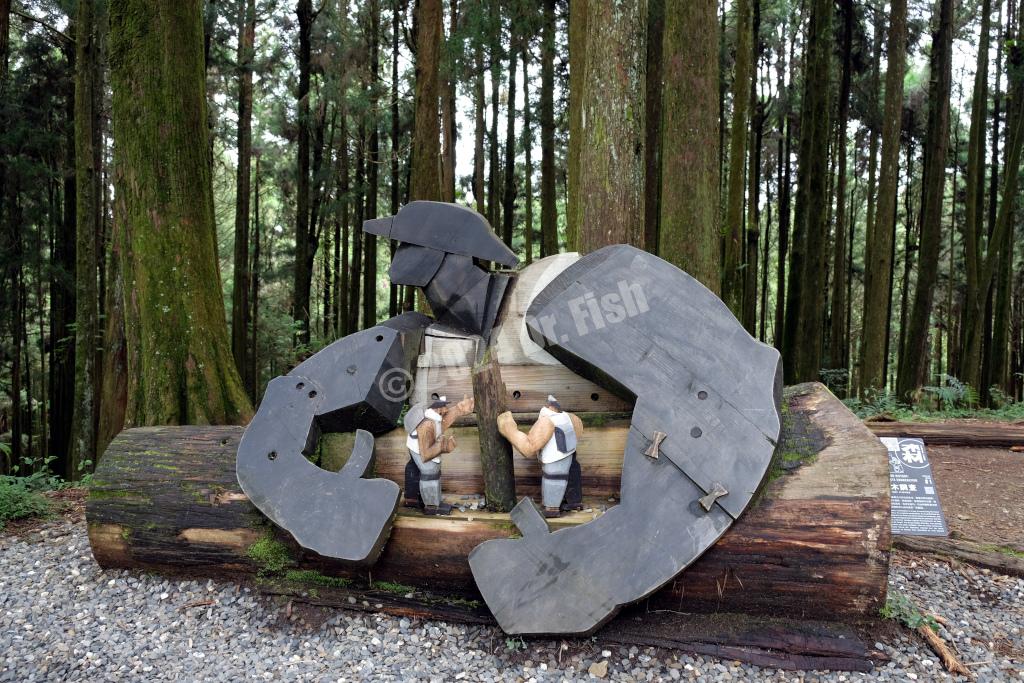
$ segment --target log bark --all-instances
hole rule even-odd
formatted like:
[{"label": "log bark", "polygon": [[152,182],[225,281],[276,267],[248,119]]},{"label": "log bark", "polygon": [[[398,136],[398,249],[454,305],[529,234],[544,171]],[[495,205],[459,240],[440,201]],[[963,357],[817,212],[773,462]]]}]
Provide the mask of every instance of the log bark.
[{"label": "log bark", "polygon": [[869,429],[877,436],[920,438],[930,445],[964,446],[978,448],[988,447],[1011,448],[1024,445],[1024,423],[987,423],[963,421],[950,421],[941,423],[873,422],[866,422]]},{"label": "log bark", "polygon": [[[441,519],[403,508],[394,523],[392,535],[377,564],[367,573],[301,550],[287,534],[269,524],[241,492],[235,479],[234,455],[242,430],[237,427],[159,427],[127,430],[112,443],[100,464],[87,506],[89,534],[96,560],[104,567],[118,567],[241,580],[261,574],[266,578],[297,579],[289,590],[309,590],[309,581],[338,577],[372,589],[369,578],[453,598],[479,600],[466,557],[483,540],[511,536],[515,530],[507,514],[467,509]],[[731,612],[759,615],[785,614],[794,619],[859,622],[875,618],[885,599],[890,544],[888,468],[885,449],[868,429],[820,384],[807,384],[787,389],[787,409],[782,441],[767,485],[748,510],[710,551],[646,602],[647,609],[680,612]],[[613,503],[605,494],[616,489],[621,452],[628,425],[623,421],[588,429],[578,449],[587,498],[585,510],[550,521],[554,529],[587,522]],[[470,454],[458,451],[445,457],[444,489],[466,508],[478,502],[484,481]],[[376,474],[402,483],[406,453],[388,445],[390,439],[405,438],[397,431],[377,439]],[[539,478],[535,463],[518,462],[517,481],[533,480],[519,492],[536,496]],[[279,551],[277,564],[267,562],[267,549]],[[462,450],[475,440],[460,437]],[[598,444],[606,445],[606,454],[598,454]]]},{"label": "log bark", "polygon": [[498,431],[496,417],[507,410],[505,398],[507,393],[498,363],[487,353],[481,363],[472,368],[472,381],[475,409],[478,422],[478,440],[483,477],[483,490],[488,510],[509,513],[516,504],[516,493],[512,446]]}]

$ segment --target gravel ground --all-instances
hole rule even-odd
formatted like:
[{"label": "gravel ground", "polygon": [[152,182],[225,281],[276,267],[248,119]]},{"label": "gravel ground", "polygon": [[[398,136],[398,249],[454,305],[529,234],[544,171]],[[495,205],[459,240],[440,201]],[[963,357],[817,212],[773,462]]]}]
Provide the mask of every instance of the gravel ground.
[{"label": "gravel ground", "polygon": [[[952,680],[929,649],[908,631],[892,628],[873,646],[885,656],[872,674],[787,672],[651,649],[615,647],[604,649],[588,640],[563,646],[554,641],[509,641],[494,629],[353,613],[298,610],[289,615],[247,589],[231,584],[172,580],[133,572],[100,570],[92,559],[83,524],[55,520],[23,536],[0,535],[0,681],[236,681],[249,680],[332,681],[374,680],[471,681],[551,681],[591,679],[591,664],[609,680],[794,681],[905,681]],[[900,554],[893,560],[890,587],[903,591],[922,607],[943,616],[951,625],[940,634],[954,644],[979,681],[1024,681],[1024,580]]]}]

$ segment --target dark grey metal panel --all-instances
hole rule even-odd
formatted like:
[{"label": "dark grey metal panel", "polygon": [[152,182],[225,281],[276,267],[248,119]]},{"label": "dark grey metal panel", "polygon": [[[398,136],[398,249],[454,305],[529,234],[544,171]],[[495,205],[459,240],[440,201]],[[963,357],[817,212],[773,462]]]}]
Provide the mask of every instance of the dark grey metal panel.
[{"label": "dark grey metal panel", "polygon": [[488,273],[474,264],[471,258],[457,254],[446,254],[439,270],[423,290],[438,321],[470,334],[477,334],[488,340],[507,286],[508,279],[506,275]]},{"label": "dark grey metal panel", "polygon": [[391,520],[398,503],[399,487],[389,479],[361,479],[372,461],[373,435],[359,429],[351,457],[340,473],[327,472],[308,461],[301,451],[305,441],[303,431],[312,424],[314,415],[321,405],[324,387],[310,378],[293,375],[272,380],[258,412],[241,439],[236,467],[239,483],[250,500],[273,521],[290,532],[301,546],[325,556],[361,563],[371,563],[376,560],[390,531]]},{"label": "dark grey metal panel", "polygon": [[[525,634],[586,634],[597,628],[623,605],[641,599],[673,578],[712,545],[745,508],[764,478],[778,438],[780,422],[775,380],[780,367],[778,353],[750,337],[721,301],[691,277],[656,256],[621,244],[589,254],[561,274],[537,296],[526,315],[530,336],[572,369],[636,402],[623,461],[621,503],[590,523],[548,534],[525,506],[514,517],[525,537],[481,543],[469,557],[478,587],[504,631]],[[644,454],[658,431],[664,434],[656,458]]]},{"label": "dark grey metal panel", "polygon": [[419,287],[425,287],[436,274],[441,264],[446,252],[407,243],[403,243],[397,247],[390,266],[389,278],[392,283]]},{"label": "dark grey metal panel", "polygon": [[395,216],[365,222],[363,227],[365,231],[402,242],[499,263],[508,267],[516,267],[518,258],[497,236],[484,217],[470,208],[454,204],[428,201],[414,201],[403,206]]},{"label": "dark grey metal panel", "polygon": [[[265,515],[294,536],[299,544],[322,555],[370,565],[377,559],[388,535],[400,488],[388,479],[362,479],[372,461],[373,433],[383,433],[395,427],[405,399],[410,366],[417,354],[423,330],[432,320],[413,312],[336,341],[296,367],[289,375],[276,378],[269,384],[258,411],[245,432],[238,449],[236,472],[243,491]],[[304,455],[313,451],[322,433],[358,431],[351,457],[340,473],[327,472],[310,462]]]}]

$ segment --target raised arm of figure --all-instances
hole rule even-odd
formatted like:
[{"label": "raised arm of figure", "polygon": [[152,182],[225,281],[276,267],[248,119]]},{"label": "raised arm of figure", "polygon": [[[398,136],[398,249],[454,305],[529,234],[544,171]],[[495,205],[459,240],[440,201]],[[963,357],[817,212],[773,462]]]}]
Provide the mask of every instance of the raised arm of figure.
[{"label": "raised arm of figure", "polygon": [[497,421],[500,433],[525,457],[536,458],[543,447],[554,434],[555,426],[553,422],[546,417],[539,418],[530,429],[529,433],[520,432],[511,412],[506,411],[498,416]]}]

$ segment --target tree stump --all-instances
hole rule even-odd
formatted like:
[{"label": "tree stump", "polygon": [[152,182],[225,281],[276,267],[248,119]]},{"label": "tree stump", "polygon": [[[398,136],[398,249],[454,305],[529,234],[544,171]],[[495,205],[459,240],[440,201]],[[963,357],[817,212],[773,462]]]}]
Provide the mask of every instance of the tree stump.
[{"label": "tree stump", "polygon": [[512,445],[499,433],[496,417],[507,410],[505,399],[507,392],[503,382],[500,367],[487,351],[482,361],[473,368],[472,379],[483,482],[483,488],[487,509],[498,512],[510,512],[516,504],[516,489],[513,462]]}]

